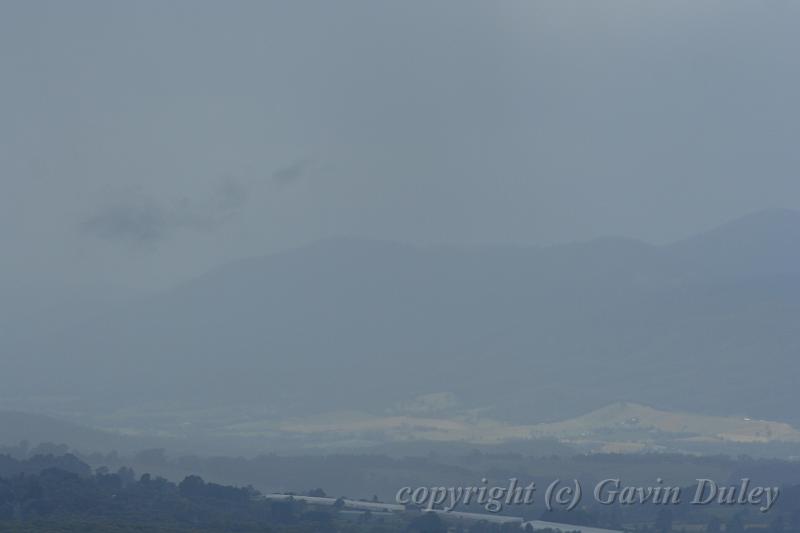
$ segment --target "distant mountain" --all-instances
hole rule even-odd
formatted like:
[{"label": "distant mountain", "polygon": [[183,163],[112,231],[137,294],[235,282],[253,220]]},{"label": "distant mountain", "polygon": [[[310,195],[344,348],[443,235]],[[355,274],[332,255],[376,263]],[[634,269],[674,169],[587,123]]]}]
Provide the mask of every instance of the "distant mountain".
[{"label": "distant mountain", "polygon": [[479,412],[525,424],[567,418],[613,402],[638,402],[664,409],[798,422],[796,382],[800,360],[800,213],[772,211],[745,217],[717,229],[668,246],[653,246],[631,240],[611,239],[548,247],[481,247],[415,246],[360,240],[327,240],[294,251],[236,262],[182,286],[119,309],[103,311],[80,327],[42,327],[35,337],[0,345],[8,361],[0,380],[4,394],[17,397],[58,394],[73,397],[72,408],[107,412],[122,408],[148,407],[172,424],[180,424],[179,410],[238,405],[261,405],[263,417],[281,417],[355,408],[381,414],[420,395],[442,393],[456,399],[459,413]]},{"label": "distant mountain", "polygon": [[32,453],[38,445],[44,444],[65,445],[70,449],[86,452],[117,450],[121,452],[135,450],[143,444],[135,439],[130,439],[114,433],[89,428],[52,417],[43,415],[10,411],[0,411],[0,447],[17,445],[26,440]]},{"label": "distant mountain", "polygon": [[789,210],[768,210],[749,215],[697,236],[666,247],[668,254],[676,259],[683,273],[713,279],[727,278],[731,279],[781,275],[796,275],[800,270],[800,212]]}]

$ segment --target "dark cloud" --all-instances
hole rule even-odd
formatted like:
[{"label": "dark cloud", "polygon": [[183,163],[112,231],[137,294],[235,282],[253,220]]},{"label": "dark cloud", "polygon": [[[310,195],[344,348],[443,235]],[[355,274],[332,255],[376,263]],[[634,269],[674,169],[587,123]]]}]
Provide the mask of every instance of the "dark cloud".
[{"label": "dark cloud", "polygon": [[[253,194],[263,183],[242,181],[234,177],[228,176],[218,180],[209,193],[192,196],[185,195],[172,202],[164,202],[138,192],[130,194],[97,210],[80,223],[83,232],[105,240],[118,242],[130,245],[152,245],[166,238],[178,229],[199,232],[206,232],[214,230],[237,215],[247,204]],[[272,179],[282,185],[298,180],[308,172],[311,162],[307,159],[301,159],[272,173]]]},{"label": "dark cloud", "polygon": [[250,195],[250,190],[246,185],[233,178],[225,178],[220,183],[216,191],[216,197],[215,202],[217,207],[221,210],[226,211],[237,210],[244,207]]},{"label": "dark cloud", "polygon": [[118,242],[131,245],[152,245],[166,238],[178,229],[199,232],[212,231],[236,215],[246,204],[250,195],[249,187],[233,178],[223,178],[209,196],[200,200],[185,197],[174,203],[166,204],[148,196],[133,194],[99,209],[84,220],[80,225],[83,232],[105,240]]},{"label": "dark cloud", "polygon": [[103,239],[123,242],[131,244],[151,244],[160,240],[168,233],[171,225],[168,214],[163,208],[153,201],[138,202],[127,204],[117,204],[105,207],[89,217],[81,224],[81,228],[86,232]]},{"label": "dark cloud", "polygon": [[272,173],[272,179],[280,184],[287,184],[295,181],[304,176],[308,172],[310,165],[310,161],[306,159],[302,159],[296,161],[289,165],[278,169]]}]

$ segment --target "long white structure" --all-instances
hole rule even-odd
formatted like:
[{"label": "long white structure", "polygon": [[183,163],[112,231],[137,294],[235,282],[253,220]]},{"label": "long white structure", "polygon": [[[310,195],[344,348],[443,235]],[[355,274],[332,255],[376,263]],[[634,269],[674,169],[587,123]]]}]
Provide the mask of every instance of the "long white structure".
[{"label": "long white structure", "polygon": [[[525,521],[522,517],[485,513],[476,513],[457,511],[447,511],[435,509],[429,512],[435,513],[445,520],[452,521],[484,521],[497,524],[516,523],[523,529],[529,526],[535,531],[551,529],[565,533],[573,532],[584,533],[623,533],[623,531],[537,520]],[[361,511],[402,513],[408,509],[404,505],[346,499],[341,499],[342,507],[349,510]],[[301,501],[311,505],[328,506],[335,506],[339,499],[326,497],[320,497],[280,494],[268,494],[262,497],[266,500],[279,501]]]}]

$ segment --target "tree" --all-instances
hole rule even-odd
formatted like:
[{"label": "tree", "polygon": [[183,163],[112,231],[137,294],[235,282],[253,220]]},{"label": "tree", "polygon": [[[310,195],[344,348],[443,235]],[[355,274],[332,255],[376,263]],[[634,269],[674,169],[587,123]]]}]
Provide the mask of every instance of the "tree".
[{"label": "tree", "polygon": [[446,533],[446,528],[438,514],[431,512],[427,512],[415,518],[409,522],[408,531],[419,533]]},{"label": "tree", "polygon": [[201,477],[194,475],[187,476],[179,485],[178,488],[181,495],[190,499],[194,499],[202,497],[205,491],[205,482]]}]

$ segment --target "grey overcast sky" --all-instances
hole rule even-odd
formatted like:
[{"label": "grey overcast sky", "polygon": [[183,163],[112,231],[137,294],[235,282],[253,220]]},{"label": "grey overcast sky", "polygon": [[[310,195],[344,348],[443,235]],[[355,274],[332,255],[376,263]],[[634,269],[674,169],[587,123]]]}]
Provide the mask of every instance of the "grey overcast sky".
[{"label": "grey overcast sky", "polygon": [[676,239],[754,210],[773,207],[800,208],[798,135],[800,131],[800,2],[483,1],[228,1],[4,1],[0,5],[0,287],[79,284],[161,287],[238,258],[272,252],[325,237],[341,235],[431,243],[552,243],[616,234],[659,243]]}]

